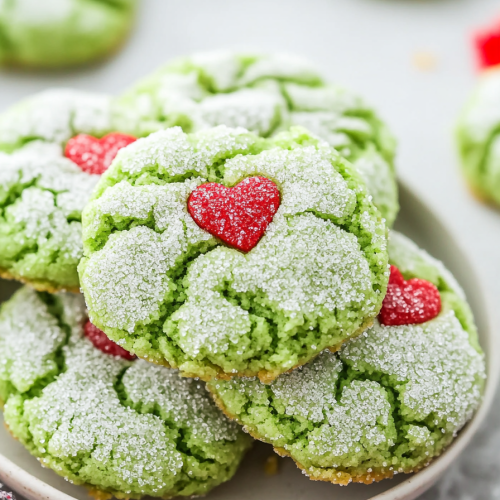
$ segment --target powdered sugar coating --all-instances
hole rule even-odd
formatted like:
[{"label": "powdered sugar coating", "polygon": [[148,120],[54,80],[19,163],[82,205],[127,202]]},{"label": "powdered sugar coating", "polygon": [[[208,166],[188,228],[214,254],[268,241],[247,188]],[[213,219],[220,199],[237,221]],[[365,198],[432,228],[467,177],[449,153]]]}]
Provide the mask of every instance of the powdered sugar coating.
[{"label": "powdered sugar coating", "polygon": [[[290,350],[289,342],[300,330],[313,339],[317,349],[340,343],[377,314],[387,277],[385,229],[349,165],[325,143],[316,140],[301,129],[282,134],[275,140],[262,140],[244,130],[221,127],[186,136],[179,128],[156,133],[122,150],[96,190],[95,198],[85,210],[84,236],[86,255],[80,267],[82,285],[93,322],[119,344],[143,357],[180,367],[184,372],[211,378],[214,366],[225,373],[254,373],[262,368],[285,371],[314,354],[305,339],[296,339],[297,345]],[[260,242],[247,254],[219,246],[220,242],[196,226],[185,208],[190,191],[206,180],[214,180],[228,186],[235,186],[245,178],[259,175],[273,180],[280,191],[281,204]],[[273,336],[277,337],[277,347],[271,348]]]},{"label": "powdered sugar coating", "polygon": [[172,282],[167,273],[186,250],[186,243],[183,232],[164,231],[161,235],[144,226],[138,226],[126,232],[122,232],[112,235],[106,248],[97,253],[86,268],[87,277],[81,282],[87,291],[86,299],[91,311],[90,316],[93,323],[100,323],[99,318],[103,316],[108,318],[106,328],[118,328],[133,332],[138,325],[151,323],[151,317],[160,316],[160,309],[169,290]]},{"label": "powdered sugar coating", "polygon": [[449,310],[443,312],[435,319],[421,325],[410,325],[391,327],[384,327],[377,322],[368,332],[347,344],[340,354],[341,359],[354,369],[363,372],[368,368],[388,375],[398,390],[402,414],[406,419],[424,422],[429,418],[433,419],[433,424],[440,427],[446,432],[456,433],[471,417],[481,398],[481,381],[484,377],[484,357],[469,344],[469,334],[463,329],[454,312]]},{"label": "powdered sugar coating", "polygon": [[320,457],[320,462],[326,466],[332,460],[342,461],[346,454],[355,454],[360,461],[371,458],[365,449],[375,445],[385,450],[394,445],[395,430],[391,415],[391,407],[384,389],[377,382],[356,380],[344,387],[337,402],[337,393],[338,379],[343,367],[342,363],[336,355],[326,352],[308,364],[289,374],[284,374],[271,383],[267,391],[267,397],[259,391],[258,382],[249,380],[226,383],[213,382],[210,384],[224,400],[225,386],[230,386],[232,390],[240,391],[239,386],[245,386],[250,397],[255,390],[259,394],[254,400],[257,405],[265,400],[281,415],[293,417],[299,422],[310,422],[314,425],[305,425],[308,431],[306,439],[299,439],[295,442],[289,442],[289,430],[282,425],[268,427],[269,432],[258,437],[284,449],[294,457],[294,453],[311,457]]},{"label": "powdered sugar coating", "polygon": [[[345,366],[337,355],[326,350],[310,363],[290,373],[281,375],[266,388],[254,379],[234,379],[229,382],[211,381],[209,387],[223,403],[227,411],[236,418],[256,437],[284,450],[311,472],[317,467],[330,468],[356,466],[364,462],[372,462],[374,455],[382,454],[388,457],[390,448],[394,446],[397,437],[393,419],[390,398],[385,388],[375,381],[365,380],[353,380],[340,385],[340,377],[345,378]],[[253,414],[261,416],[260,423],[253,423]]]},{"label": "powdered sugar coating", "polygon": [[81,230],[81,213],[99,179],[98,175],[85,173],[74,163],[65,157],[63,151],[65,142],[74,135],[83,132],[99,136],[118,125],[110,98],[104,95],[62,89],[43,92],[13,107],[0,117],[0,148],[9,152],[0,152],[0,205],[5,215],[0,224],[0,269],[5,275],[31,283],[39,289],[78,289],[79,284],[76,267],[82,255]]},{"label": "powdered sugar coating", "polygon": [[198,438],[207,444],[214,441],[235,441],[240,433],[239,425],[223,417],[213,402],[202,381],[192,379],[180,378],[177,371],[164,368],[139,360],[129,368],[122,379],[122,383],[130,401],[136,406],[141,405],[148,408],[159,408],[163,419],[169,421],[178,422],[179,426],[187,428],[194,437]]},{"label": "powdered sugar coating", "polygon": [[180,102],[176,100],[176,108],[170,107],[167,111],[172,112],[174,108],[178,112],[184,111],[191,114],[196,129],[224,124],[230,127],[241,127],[263,136],[268,135],[270,130],[280,122],[282,115],[286,115],[286,103],[278,88],[276,93],[267,88],[257,88],[251,89],[246,88],[227,94],[219,94],[208,96],[197,105],[190,101],[185,102],[185,109],[181,109]]},{"label": "powdered sugar coating", "polygon": [[[0,402],[4,403],[11,392],[26,393],[36,387],[41,382],[48,383],[61,371],[60,349],[71,339],[77,339],[80,335],[82,322],[86,316],[83,297],[79,295],[65,294],[57,294],[55,301],[50,296],[38,293],[27,287],[23,287],[7,302],[0,308]],[[51,310],[57,301],[65,328]]]},{"label": "powdered sugar coating", "polygon": [[235,250],[220,247],[206,255],[198,257],[189,269],[186,279],[189,284],[187,291],[188,298],[171,316],[166,326],[170,336],[188,356],[202,358],[213,354],[227,353],[231,345],[237,345],[245,342],[245,338],[252,334],[252,321],[249,313],[238,305],[231,303],[218,291],[226,280],[230,280],[235,267],[245,265],[245,259],[241,253]]},{"label": "powdered sugar coating", "polygon": [[[365,450],[366,447],[375,446],[385,451],[394,444],[392,433],[390,413],[391,406],[386,393],[375,381],[355,381],[343,388],[339,404],[334,404],[327,414],[327,420],[330,425],[321,427],[319,431],[311,432],[307,452],[314,456],[319,456],[337,459],[344,455],[355,454],[354,462],[370,456]],[[288,451],[293,451],[293,447],[287,445],[283,447]]]},{"label": "powdered sugar coating", "polygon": [[[161,235],[145,226],[137,226],[128,231],[111,235],[106,251],[99,251],[88,267],[88,285],[92,292],[87,295],[87,302],[92,305],[91,315],[108,316],[110,327],[134,331],[137,324],[148,323],[151,315],[158,315],[162,304],[170,289],[172,281],[167,274],[189,247],[206,242],[212,245],[216,242],[211,235],[199,228],[189,215],[186,208],[188,195],[202,181],[195,178],[185,182],[164,185],[131,186],[124,180],[106,191],[93,205],[94,215],[91,223],[84,227],[84,239],[101,239],[99,220],[104,217],[110,217],[118,223],[126,217],[143,223],[151,219]],[[105,295],[106,301],[100,300]]]},{"label": "powdered sugar coating", "polygon": [[[25,392],[33,386],[36,381],[57,373],[58,367],[53,353],[66,341],[66,334],[59,326],[56,319],[49,314],[45,305],[38,297],[34,291],[25,288],[18,294],[22,297],[8,306],[4,306],[0,318],[0,328],[1,332],[0,341],[0,388],[9,380],[17,391]],[[8,391],[5,385],[5,395],[0,390],[0,400],[6,401]],[[19,330],[24,330],[24,335],[19,337]],[[26,317],[26,307],[31,313]]]},{"label": "powdered sugar coating", "polygon": [[370,295],[371,279],[369,267],[357,240],[353,234],[347,234],[336,225],[307,213],[285,221],[277,219],[254,252],[246,260],[246,264],[234,269],[233,288],[238,292],[258,293],[261,289],[278,311],[288,312],[292,321],[299,315],[320,315],[318,321],[321,325],[321,317],[337,310],[344,310],[357,303],[367,316],[376,313],[376,305],[366,298]]},{"label": "powdered sugar coating", "polygon": [[276,182],[282,193],[282,197],[277,216],[279,218],[293,215],[308,211],[312,211],[341,220],[352,214],[356,200],[354,191],[350,189],[340,173],[332,168],[332,162],[340,160],[333,150],[324,144],[318,146],[307,146],[290,151],[286,150],[275,149],[253,156],[238,156],[227,161],[225,165],[224,176],[224,182],[230,185],[235,185],[238,179],[259,175],[269,178]]},{"label": "powdered sugar coating", "polygon": [[193,55],[175,60],[138,84],[123,96],[121,103],[143,117],[143,123],[151,122],[153,127],[179,125],[189,133],[222,124],[233,127],[243,127],[263,137],[268,137],[293,125],[303,126],[339,150],[343,156],[355,164],[362,159],[360,170],[377,205],[391,226],[397,213],[397,189],[393,170],[394,142],[382,122],[359,98],[346,91],[324,83],[323,79],[309,63],[296,57],[280,54],[236,53],[224,50]]},{"label": "powdered sugar coating", "polygon": [[365,181],[373,198],[374,203],[385,218],[387,226],[391,226],[391,221],[394,221],[400,207],[392,201],[398,199],[398,187],[395,181],[390,181],[394,176],[392,173],[393,168],[391,165],[375,147],[368,147],[363,151],[352,162]]},{"label": "powdered sugar coating", "polygon": [[[114,477],[117,484],[128,483],[130,490],[123,493],[136,491],[145,485],[154,492],[163,490],[172,483],[172,477],[179,473],[183,463],[181,455],[177,451],[161,420],[152,415],[140,415],[122,405],[116,394],[113,384],[125,366],[111,357],[101,353],[87,342],[79,342],[75,345],[65,348],[65,356],[68,369],[54,382],[45,388],[41,397],[26,401],[24,405],[25,419],[30,421],[34,443],[38,444],[40,454],[48,453],[55,458],[60,458],[91,454],[91,460],[105,470],[84,482],[100,483],[106,477]],[[52,460],[48,457],[43,460],[49,466]],[[7,402],[7,415],[9,411],[9,402]]]},{"label": "powdered sugar coating", "polygon": [[[337,354],[325,351],[310,363],[290,373],[282,374],[267,387],[255,379],[234,379],[230,381],[211,381],[208,386],[227,413],[238,420],[252,435],[269,443],[289,455],[313,478],[346,484],[352,480],[368,482],[400,472],[418,469],[440,453],[469,419],[480,404],[485,375],[484,357],[477,345],[475,330],[469,330],[467,323],[457,319],[468,316],[461,309],[468,309],[468,305],[441,283],[440,289],[445,306],[438,317],[421,325],[383,326],[377,321],[373,327],[345,344]],[[407,244],[403,236],[392,233],[391,247],[397,248],[397,241],[402,241],[401,254]],[[416,253],[416,268],[422,263]],[[433,270],[439,275],[439,266]],[[428,269],[433,267],[429,258]]]},{"label": "powdered sugar coating", "polygon": [[246,130],[242,128],[232,129],[223,126],[203,131],[191,136],[184,134],[178,126],[168,130],[156,132],[148,137],[139,140],[129,147],[119,152],[117,156],[120,172],[133,176],[146,175],[152,168],[154,174],[171,178],[179,177],[180,179],[197,175],[211,180],[212,173],[209,168],[220,161],[238,154],[249,154],[249,146],[256,144],[256,138]]},{"label": "powdered sugar coating", "polygon": [[76,266],[82,255],[82,251],[80,214],[98,180],[98,176],[85,174],[74,164],[62,156],[60,147],[55,144],[35,141],[10,154],[0,153],[0,202],[5,214],[0,226],[0,267],[14,277],[53,287],[78,287]]},{"label": "powdered sugar coating", "polygon": [[162,232],[168,230],[179,235],[184,232],[187,243],[194,245],[206,241],[214,241],[212,237],[200,228],[190,216],[187,210],[187,200],[191,192],[205,180],[196,177],[187,180],[182,183],[174,183],[162,185],[147,185],[133,186],[124,180],[104,192],[102,196],[93,202],[92,208],[96,213],[90,218],[95,224],[85,226],[84,231],[84,239],[96,237],[100,231],[98,223],[100,217],[110,217],[117,223],[126,218],[131,218],[139,222],[151,221],[156,229]]},{"label": "powdered sugar coating", "polygon": [[[230,345],[245,342],[245,337],[251,334],[251,322],[248,312],[230,302],[219,291],[228,281],[236,294],[264,295],[262,302],[285,319],[288,329],[300,325],[309,317],[310,329],[328,330],[331,314],[337,310],[345,310],[352,304],[361,304],[370,292],[371,284],[368,266],[353,235],[346,236],[334,225],[308,214],[296,218],[289,224],[275,222],[258,246],[245,259],[239,252],[221,247],[197,259],[188,271],[186,293],[189,299],[171,316],[167,328],[169,334],[189,356],[201,358],[200,354],[207,356],[226,353]],[[365,315],[374,314],[376,305],[368,303],[362,306]],[[284,362],[284,368],[290,368],[300,362],[296,355]],[[354,278],[350,280],[345,279],[346,275]]]},{"label": "powdered sugar coating", "polygon": [[24,141],[36,139],[61,144],[78,133],[85,133],[98,136],[102,135],[111,129],[113,124],[112,109],[112,99],[106,95],[61,88],[62,89],[50,89],[25,100],[11,108],[0,117],[0,146],[5,149],[19,147]]},{"label": "powdered sugar coating", "polygon": [[295,370],[289,374],[285,374],[276,379],[271,385],[272,390],[276,403],[284,407],[286,415],[305,418],[313,422],[322,422],[331,408],[337,404],[335,391],[331,391],[336,385],[343,366],[338,357],[333,355],[322,354],[300,369]]},{"label": "powdered sugar coating", "polygon": [[[42,300],[43,296],[24,287],[2,307],[2,317],[11,324],[11,331],[0,331],[0,344],[14,345],[10,338],[16,337],[20,349],[2,349],[0,366],[9,366],[9,373],[0,372],[0,380],[8,384],[31,373],[30,384],[38,390],[28,393],[15,387],[6,395],[5,420],[11,431],[45,465],[77,484],[84,484],[106,492],[136,497],[147,495],[166,497],[185,491],[189,494],[204,493],[233,474],[249,441],[214,405],[202,382],[180,378],[177,372],[141,361],[131,362],[106,354],[95,348],[82,334],[85,317],[82,297],[75,295],[56,294],[49,305]],[[39,360],[42,356],[59,358],[50,378]],[[52,332],[57,330],[63,333],[56,343]],[[28,320],[18,321],[21,308]],[[196,456],[188,451],[191,446],[196,449]],[[31,372],[24,371],[31,366]]]}]

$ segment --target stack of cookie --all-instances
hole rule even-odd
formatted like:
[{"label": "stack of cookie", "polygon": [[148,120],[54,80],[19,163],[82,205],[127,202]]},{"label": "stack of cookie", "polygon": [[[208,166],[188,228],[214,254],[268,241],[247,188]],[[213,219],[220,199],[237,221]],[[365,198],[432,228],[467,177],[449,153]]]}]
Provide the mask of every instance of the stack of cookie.
[{"label": "stack of cookie", "polygon": [[399,233],[390,230],[398,210],[393,141],[382,121],[354,95],[327,84],[306,63],[276,56],[216,53],[177,60],[117,99],[67,90],[48,91],[11,109],[0,118],[0,268],[3,276],[27,283],[0,310],[0,396],[8,429],[45,465],[76,484],[85,485],[101,498],[111,495],[121,498],[188,496],[202,494],[232,477],[251,441],[250,435],[273,445],[278,454],[291,456],[310,478],[344,484],[354,481],[367,483],[422,468],[442,452],[479,406],[485,377],[484,361],[471,313],[461,289],[444,266]]}]

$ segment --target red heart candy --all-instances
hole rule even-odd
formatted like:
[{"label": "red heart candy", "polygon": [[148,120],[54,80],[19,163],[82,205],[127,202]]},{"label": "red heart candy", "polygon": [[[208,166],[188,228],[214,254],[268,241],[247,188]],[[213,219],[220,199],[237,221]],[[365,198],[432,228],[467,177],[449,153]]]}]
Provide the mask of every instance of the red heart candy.
[{"label": "red heart candy", "polygon": [[128,360],[134,360],[136,357],[109,339],[104,332],[99,329],[88,320],[84,327],[84,334],[92,343],[96,348],[107,354],[121,357]]},{"label": "red heart candy", "polygon": [[387,326],[417,324],[426,322],[436,317],[441,310],[441,300],[439,292],[435,285],[425,280],[416,278],[406,281],[397,267],[391,265],[391,270],[387,293],[384,299],[381,311],[379,317],[380,323]]},{"label": "red heart candy", "polygon": [[101,174],[105,172],[112,162],[119,150],[137,140],[135,137],[119,133],[111,133],[99,139],[86,134],[79,134],[69,140],[66,145],[65,150],[65,156],[74,162],[85,172],[92,174]]},{"label": "red heart candy", "polygon": [[488,29],[477,34],[475,38],[475,43],[479,58],[480,67],[484,69],[494,66],[500,65],[500,20],[497,24]]},{"label": "red heart candy", "polygon": [[245,252],[250,251],[258,242],[264,234],[268,225],[272,220],[280,204],[280,193],[275,183],[265,177],[251,177],[243,180],[236,186],[229,188],[217,183],[209,183],[201,185],[192,192],[188,201],[188,210],[195,222],[202,228],[231,246]]}]

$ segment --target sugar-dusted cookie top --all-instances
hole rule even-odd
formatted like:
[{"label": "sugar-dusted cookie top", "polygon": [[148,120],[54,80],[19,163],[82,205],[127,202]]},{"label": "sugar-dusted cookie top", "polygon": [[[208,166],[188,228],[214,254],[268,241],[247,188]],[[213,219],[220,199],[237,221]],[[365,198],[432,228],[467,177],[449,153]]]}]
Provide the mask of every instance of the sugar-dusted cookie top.
[{"label": "sugar-dusted cookie top", "polygon": [[57,68],[80,65],[104,58],[117,50],[128,35],[133,22],[137,4],[137,0],[76,0],[41,1],[37,0],[10,0],[0,2],[0,24],[2,32],[2,39],[0,45],[0,65],[15,66],[34,68]]},{"label": "sugar-dusted cookie top", "polygon": [[398,212],[397,191],[393,163],[395,147],[394,141],[383,122],[360,98],[345,90],[325,83],[320,74],[307,61],[281,54],[238,53],[226,51],[217,51],[192,55],[174,60],[127,91],[121,101],[123,105],[131,108],[142,117],[141,128],[156,130],[160,127],[181,126],[185,132],[193,132],[219,125],[245,128],[263,137],[269,137],[294,125],[300,125],[325,140],[356,166],[366,183],[376,205],[391,226]]},{"label": "sugar-dusted cookie top", "polygon": [[65,89],[54,89],[34,96],[12,107],[0,116],[0,206],[3,216],[0,220],[0,275],[29,283],[39,289],[52,291],[60,289],[79,290],[79,283],[76,268],[82,254],[81,231],[81,212],[102,172],[109,164],[119,148],[133,141],[134,137],[119,133],[120,129],[130,129],[130,122],[109,96]]},{"label": "sugar-dusted cookie top", "polygon": [[[399,298],[413,292],[415,302],[408,301],[403,309],[414,307],[425,310],[429,306],[420,293],[424,283],[435,287],[439,294],[441,305],[430,320],[417,323],[388,326],[381,323],[382,313],[373,327],[345,344],[337,354],[325,350],[312,362],[265,385],[255,378],[211,381],[208,386],[225,413],[240,422],[251,435],[273,445],[279,454],[291,456],[311,479],[347,484],[351,481],[369,483],[403,472],[417,471],[441,453],[472,415],[480,403],[485,376],[485,365],[470,310],[454,280],[441,264],[402,235],[392,232],[390,246],[391,263],[404,275],[404,282],[390,282],[388,296],[392,286],[400,286]],[[384,301],[382,312],[391,303]]]},{"label": "sugar-dusted cookie top", "polygon": [[161,497],[201,495],[232,476],[250,442],[236,423],[230,422],[215,406],[203,382],[182,378],[174,370],[150,364],[142,360],[129,361],[96,348],[84,334],[84,324],[87,320],[83,301],[80,295],[38,293],[28,288],[23,288],[0,308],[0,401],[5,404],[4,420],[12,434],[43,464],[74,483],[84,485],[96,492],[112,494],[119,498]]},{"label": "sugar-dusted cookie top", "polygon": [[[317,140],[301,127],[264,140],[245,130],[222,126],[188,135],[175,128],[153,134],[123,149],[100,181],[83,217],[84,257],[78,270],[92,322],[123,348],[153,362],[179,367],[184,374],[206,378],[257,374],[265,381],[309,360],[326,347],[336,348],[365,329],[379,312],[388,278],[385,227],[356,170],[325,142]],[[247,246],[250,237],[253,247]]]}]

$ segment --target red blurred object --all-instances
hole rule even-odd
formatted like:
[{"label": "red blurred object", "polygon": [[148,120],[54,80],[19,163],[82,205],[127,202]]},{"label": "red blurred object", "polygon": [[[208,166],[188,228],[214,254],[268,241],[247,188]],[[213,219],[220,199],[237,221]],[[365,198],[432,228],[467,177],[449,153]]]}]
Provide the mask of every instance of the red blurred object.
[{"label": "red blurred object", "polygon": [[386,296],[384,299],[379,319],[383,325],[390,326],[417,324],[426,322],[436,317],[441,310],[441,301],[439,292],[435,285],[425,280],[416,278],[406,281],[397,267],[391,265],[391,272]]},{"label": "red blurred object", "polygon": [[69,140],[66,145],[65,152],[65,156],[74,162],[85,172],[92,174],[103,174],[111,164],[120,149],[136,141],[135,137],[119,133],[111,133],[99,139],[86,134],[79,134]]},{"label": "red blurred object", "polygon": [[191,216],[200,227],[233,247],[245,252],[250,251],[258,242],[264,234],[267,227],[272,220],[280,204],[280,193],[275,183],[265,177],[251,177],[243,180],[236,186],[229,188],[217,183],[209,183],[201,185],[192,192],[188,201],[188,210]]},{"label": "red blurred object", "polygon": [[500,18],[496,23],[490,27],[479,32],[475,36],[475,41],[476,49],[478,54],[480,67],[484,69],[494,66],[500,65]]},{"label": "red blurred object", "polygon": [[84,327],[84,334],[92,343],[96,348],[107,354],[121,357],[128,360],[134,360],[136,357],[130,353],[108,338],[105,333],[94,325],[88,320]]}]

